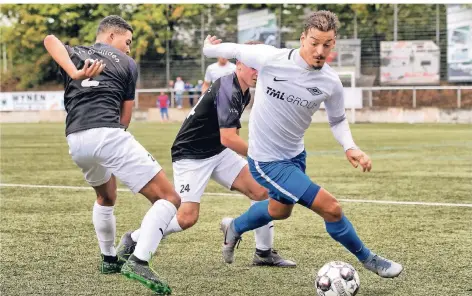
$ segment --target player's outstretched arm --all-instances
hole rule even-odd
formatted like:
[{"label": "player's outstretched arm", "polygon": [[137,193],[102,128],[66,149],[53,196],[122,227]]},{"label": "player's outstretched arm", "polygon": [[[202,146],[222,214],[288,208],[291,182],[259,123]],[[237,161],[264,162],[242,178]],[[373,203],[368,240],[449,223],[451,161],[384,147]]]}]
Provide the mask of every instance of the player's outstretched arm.
[{"label": "player's outstretched arm", "polygon": [[248,145],[239,135],[238,129],[236,128],[220,128],[220,140],[222,145],[232,150],[241,155],[246,156],[247,156],[248,149]]},{"label": "player's outstretched arm", "polygon": [[47,35],[44,40],[44,45],[46,49],[51,56],[55,61],[72,79],[76,80],[80,80],[97,76],[102,72],[106,65],[101,61],[93,61],[90,59],[85,60],[84,66],[82,69],[78,70],[70,58],[69,54],[63,43],[59,39],[53,35]]},{"label": "player's outstretched arm", "polygon": [[369,156],[357,147],[353,139],[345,112],[343,89],[341,82],[335,87],[335,88],[330,98],[325,101],[325,105],[331,130],[336,140],[342,145],[348,160],[354,168],[357,168],[360,164],[364,172],[371,170],[372,164]]},{"label": "player's outstretched arm", "polygon": [[248,66],[260,71],[262,68],[270,58],[278,49],[272,46],[261,44],[254,45],[230,43],[222,43],[221,39],[217,39],[217,37],[208,35],[204,42],[203,53],[208,57],[223,57],[227,59],[236,59]]}]

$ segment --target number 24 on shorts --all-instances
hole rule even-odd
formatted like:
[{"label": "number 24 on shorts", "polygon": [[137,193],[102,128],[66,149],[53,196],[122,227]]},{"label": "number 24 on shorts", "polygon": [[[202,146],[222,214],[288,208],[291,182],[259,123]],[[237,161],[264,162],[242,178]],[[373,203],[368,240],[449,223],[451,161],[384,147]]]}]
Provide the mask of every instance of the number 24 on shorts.
[{"label": "number 24 on shorts", "polygon": [[180,185],[181,187],[180,193],[184,193],[185,191],[189,192],[190,191],[189,184],[185,184],[187,185]]}]

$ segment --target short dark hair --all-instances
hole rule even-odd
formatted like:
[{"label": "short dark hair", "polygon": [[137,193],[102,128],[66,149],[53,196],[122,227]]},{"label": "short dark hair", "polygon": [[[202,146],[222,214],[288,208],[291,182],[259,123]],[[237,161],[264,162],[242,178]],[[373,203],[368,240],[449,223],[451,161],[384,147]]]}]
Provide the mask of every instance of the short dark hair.
[{"label": "short dark hair", "polygon": [[112,29],[116,31],[122,31],[119,33],[124,33],[125,31],[129,31],[133,34],[133,29],[124,19],[119,16],[115,15],[111,15],[106,17],[100,22],[100,23],[97,30],[97,35],[101,33],[104,33]]},{"label": "short dark hair", "polygon": [[333,30],[336,36],[337,35],[338,25],[339,21],[337,15],[329,11],[321,10],[312,13],[306,20],[304,24],[304,31],[306,35],[310,29],[314,28],[319,30],[323,32],[327,32]]}]

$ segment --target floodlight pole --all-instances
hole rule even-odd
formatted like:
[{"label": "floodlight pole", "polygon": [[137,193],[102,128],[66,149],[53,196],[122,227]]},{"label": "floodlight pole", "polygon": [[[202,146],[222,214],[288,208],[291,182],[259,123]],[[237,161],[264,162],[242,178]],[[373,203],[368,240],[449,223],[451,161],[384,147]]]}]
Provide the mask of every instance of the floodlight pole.
[{"label": "floodlight pole", "polygon": [[396,4],[394,4],[394,37],[393,37],[395,42],[396,40],[397,42],[398,25],[398,5]]},{"label": "floodlight pole", "polygon": [[436,43],[439,47],[440,37],[440,17],[439,8],[439,4],[436,4]]}]

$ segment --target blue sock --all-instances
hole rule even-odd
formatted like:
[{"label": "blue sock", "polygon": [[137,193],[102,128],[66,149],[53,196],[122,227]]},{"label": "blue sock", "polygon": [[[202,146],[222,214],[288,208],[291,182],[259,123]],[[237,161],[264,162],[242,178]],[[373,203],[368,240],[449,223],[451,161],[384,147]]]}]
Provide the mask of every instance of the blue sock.
[{"label": "blue sock", "polygon": [[273,219],[269,214],[268,210],[268,206],[269,200],[258,202],[254,204],[244,213],[240,216],[234,220],[234,229],[240,236],[245,232],[258,228],[265,225],[273,220]]},{"label": "blue sock", "polygon": [[331,237],[340,243],[361,261],[363,261],[367,259],[371,251],[366,247],[364,245],[358,236],[349,220],[343,215],[341,220],[336,222],[325,222],[327,232],[329,233]]}]

